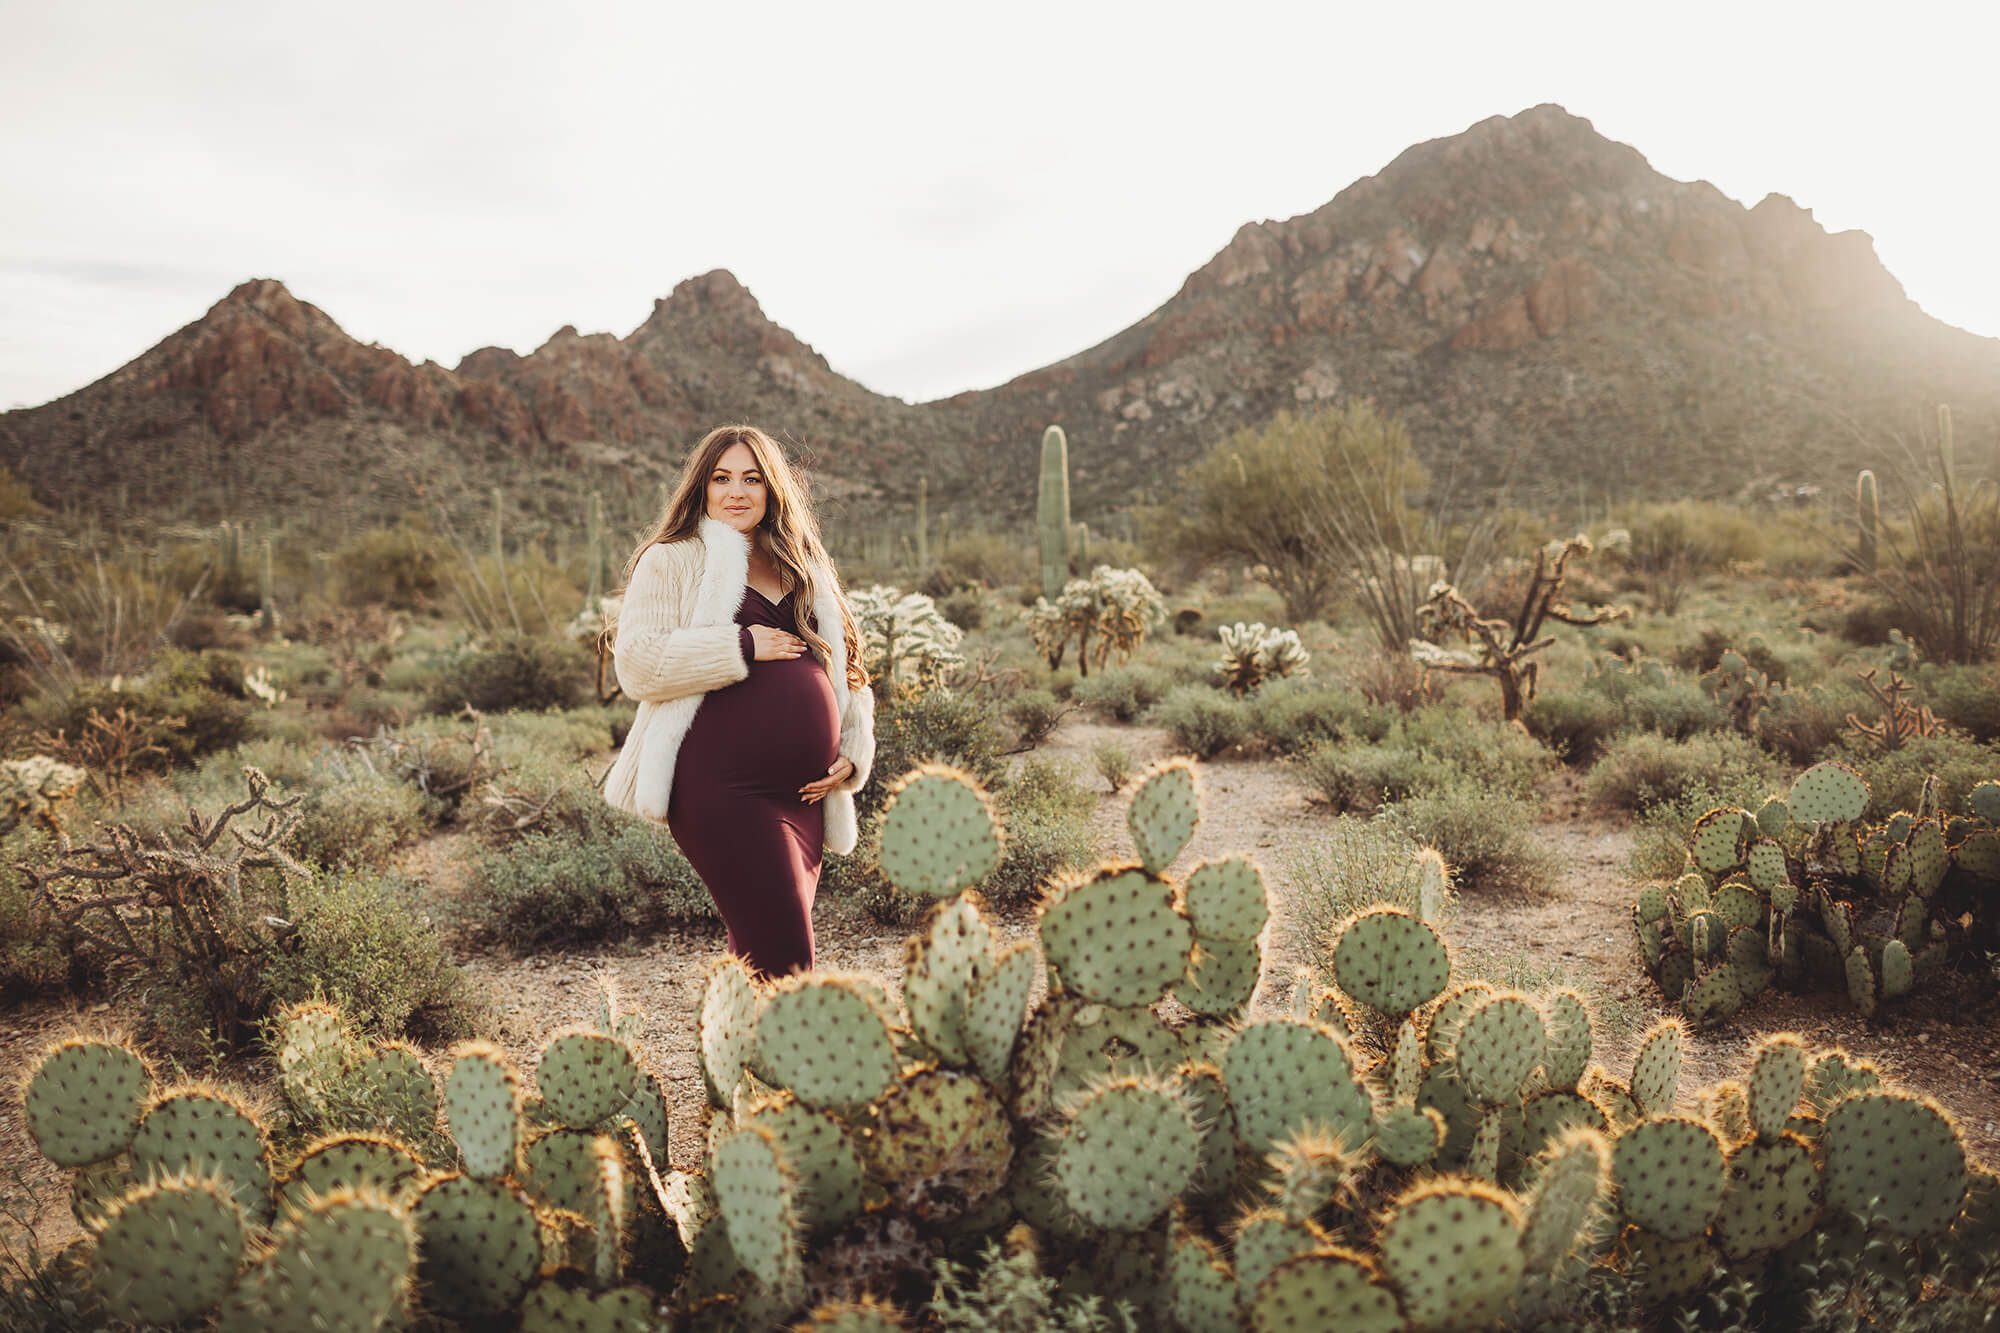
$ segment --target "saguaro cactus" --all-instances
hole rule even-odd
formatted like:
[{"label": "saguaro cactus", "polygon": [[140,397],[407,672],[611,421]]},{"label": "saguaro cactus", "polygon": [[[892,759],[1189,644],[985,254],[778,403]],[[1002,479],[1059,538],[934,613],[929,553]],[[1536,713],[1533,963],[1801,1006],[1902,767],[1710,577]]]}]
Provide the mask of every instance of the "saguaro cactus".
[{"label": "saguaro cactus", "polygon": [[273,596],[273,555],[271,538],[266,537],[263,542],[259,589],[259,629],[265,633],[271,633],[275,628],[276,617]]},{"label": "saguaro cactus", "polygon": [[916,509],[916,543],[917,567],[920,574],[930,569],[927,511],[928,476],[919,476]]},{"label": "saguaro cactus", "polygon": [[1864,469],[1858,473],[1856,494],[1857,530],[1856,563],[1862,573],[1872,573],[1876,570],[1878,550],[1879,502],[1876,480],[1872,470]]},{"label": "saguaro cactus", "polygon": [[1052,602],[1060,597],[1069,577],[1069,557],[1071,536],[1066,437],[1060,426],[1052,425],[1045,430],[1042,442],[1038,505],[1039,558],[1043,596]]}]

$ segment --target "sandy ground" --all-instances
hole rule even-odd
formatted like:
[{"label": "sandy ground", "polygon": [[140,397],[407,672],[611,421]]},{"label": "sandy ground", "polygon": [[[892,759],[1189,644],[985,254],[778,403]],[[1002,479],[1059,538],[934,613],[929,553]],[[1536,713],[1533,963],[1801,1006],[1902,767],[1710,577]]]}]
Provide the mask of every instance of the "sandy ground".
[{"label": "sandy ground", "polygon": [[[1634,956],[1627,922],[1632,893],[1622,870],[1631,839],[1625,827],[1582,808],[1572,780],[1552,782],[1538,831],[1564,852],[1565,871],[1552,893],[1532,898],[1463,894],[1450,933],[1465,971],[1525,966],[1583,990],[1602,1015],[1598,1059],[1617,1075],[1626,1073],[1638,1032],[1668,1011]],[[673,1157],[678,1165],[700,1160],[702,1088],[694,1040],[705,962],[722,947],[719,928],[669,932],[642,941],[523,959],[475,955],[461,961],[491,995],[497,1025],[489,1035],[527,1065],[552,1031],[593,1018],[600,985],[613,985],[622,1010],[641,1016],[641,1044],[671,1086]],[[1933,1096],[1952,1113],[1981,1157],[2000,1161],[2000,1042],[1985,1013],[1963,1014],[1948,990],[1916,996],[1877,1025],[1867,1024],[1836,996],[1769,993],[1735,1022],[1695,1037],[1683,1088],[1741,1074],[1749,1047],[1761,1031],[1791,1028],[1817,1046],[1839,1045],[1875,1060],[1891,1075]],[[1232,851],[1257,854],[1270,873],[1276,912],[1286,911],[1291,888],[1282,869],[1286,851],[1323,834],[1335,818],[1274,762],[1223,760],[1202,765],[1203,820],[1177,868]],[[5,1234],[18,1247],[25,1225],[42,1245],[59,1245],[75,1233],[61,1173],[49,1167],[27,1139],[16,1097],[0,1105],[0,1189],[21,1198],[18,1180],[33,1185],[39,1204],[6,1221]],[[904,929],[884,925],[845,902],[825,900],[816,911],[821,966],[900,977]],[[0,1081],[15,1087],[44,1043],[80,1023],[103,1025],[120,1017],[106,1005],[54,999],[18,1006],[0,1032]],[[1164,733],[1141,727],[1108,727],[1071,718],[1040,752],[1073,760],[1085,781],[1103,790],[1088,756],[1097,740],[1116,735],[1141,766],[1170,752]],[[440,895],[457,891],[458,835],[443,835],[413,852],[408,868],[426,874]],[[1101,855],[1131,856],[1122,796],[1103,792],[1097,814]],[[1280,993],[1303,959],[1289,957],[1275,930],[1266,968],[1267,990]],[[268,1083],[268,1064],[242,1061],[223,1075],[254,1086]],[[997,923],[1010,939],[1033,931],[1026,914]]]}]

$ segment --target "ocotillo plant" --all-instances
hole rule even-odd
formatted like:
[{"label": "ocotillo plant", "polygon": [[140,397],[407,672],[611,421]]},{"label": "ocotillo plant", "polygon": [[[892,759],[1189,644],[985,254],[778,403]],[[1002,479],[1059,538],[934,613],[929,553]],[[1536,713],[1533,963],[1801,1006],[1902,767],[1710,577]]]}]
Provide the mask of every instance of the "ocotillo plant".
[{"label": "ocotillo plant", "polygon": [[1872,470],[1864,469],[1858,473],[1856,495],[1857,531],[1856,564],[1862,573],[1873,573],[1877,565],[1878,547],[1879,503],[1876,479]]},{"label": "ocotillo plant", "polygon": [[269,633],[275,629],[275,609],[273,599],[273,556],[271,539],[266,537],[263,543],[259,590],[259,627],[262,632]]},{"label": "ocotillo plant", "polygon": [[1072,533],[1070,525],[1066,438],[1060,426],[1052,425],[1043,433],[1038,504],[1038,529],[1040,568],[1043,596],[1052,602],[1059,598],[1070,577],[1069,549]]}]

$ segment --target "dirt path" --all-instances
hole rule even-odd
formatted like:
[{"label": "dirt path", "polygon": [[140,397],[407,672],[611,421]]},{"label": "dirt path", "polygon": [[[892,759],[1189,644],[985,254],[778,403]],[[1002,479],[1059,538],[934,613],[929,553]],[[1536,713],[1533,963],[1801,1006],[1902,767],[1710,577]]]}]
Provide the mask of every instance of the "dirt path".
[{"label": "dirt path", "polygon": [[[1637,1034],[1668,1011],[1633,955],[1627,916],[1632,895],[1623,871],[1630,831],[1581,807],[1573,782],[1559,779],[1546,794],[1538,832],[1563,854],[1564,869],[1553,892],[1541,898],[1463,893],[1449,933],[1459,951],[1458,971],[1539,989],[1571,984],[1584,992],[1599,1014],[1599,1061],[1621,1076],[1627,1070]],[[698,1161],[702,1151],[696,1025],[705,964],[721,947],[719,929],[689,928],[619,945],[529,958],[469,955],[460,960],[493,999],[495,1040],[527,1066],[555,1030],[594,1018],[599,985],[612,985],[623,1010],[641,1016],[641,1043],[668,1080],[673,1101],[672,1156],[678,1165]],[[1735,1023],[1696,1036],[1683,1087],[1739,1075],[1757,1032],[1791,1027],[1815,1045],[1839,1045],[1878,1061],[1889,1074],[1929,1093],[1952,1112],[1981,1156],[2000,1161],[2000,1042],[1985,1014],[1959,1015],[1952,994],[1920,994],[1877,1027],[1862,1022],[1839,997],[1769,994]],[[1175,869],[1230,852],[1255,853],[1266,867],[1278,913],[1292,900],[1285,854],[1330,829],[1336,818],[1276,763],[1226,760],[1201,765],[1203,820]],[[1123,813],[1129,792],[1113,797],[1096,773],[1090,752],[1098,741],[1114,737],[1130,751],[1138,769],[1172,752],[1165,733],[1146,727],[1108,726],[1071,718],[1038,753],[1074,763],[1079,780],[1101,793],[1095,818],[1100,856],[1132,856]],[[817,910],[822,967],[900,977],[905,929],[883,925],[847,903],[828,899]],[[33,1151],[12,1097],[0,1105],[0,1182],[18,1168],[41,1188],[41,1206],[26,1220],[44,1244],[59,1244],[74,1233],[62,1178]],[[45,1000],[18,1007],[0,1037],[0,1086],[14,1086],[45,1041],[83,1021],[103,1023],[119,1017],[104,1006]],[[442,893],[457,889],[460,849],[448,834],[425,845],[414,858]],[[1267,961],[1265,995],[1283,992],[1300,963],[1274,929]],[[1032,933],[1032,919],[1024,913],[996,923],[1009,939]],[[268,1078],[268,1066],[246,1062],[225,1075],[251,1084]],[[9,1219],[5,1234],[18,1240],[19,1226]]]}]

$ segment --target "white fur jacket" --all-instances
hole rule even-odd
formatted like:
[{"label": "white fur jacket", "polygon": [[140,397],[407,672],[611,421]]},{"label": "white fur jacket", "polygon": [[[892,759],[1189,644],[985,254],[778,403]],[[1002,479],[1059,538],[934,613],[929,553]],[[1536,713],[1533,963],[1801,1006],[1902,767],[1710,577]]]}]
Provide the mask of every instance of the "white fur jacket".
[{"label": "white fur jacket", "polygon": [[[635,721],[603,785],[604,798],[612,805],[659,822],[666,819],[678,751],[705,693],[747,677],[735,616],[747,594],[749,537],[729,525],[704,515],[697,537],[652,545],[636,564],[618,615],[614,644],[616,678],[625,694],[640,702]],[[859,838],[853,794],[868,781],[875,752],[873,689],[850,690],[836,581],[829,565],[814,568],[816,628],[831,648],[827,669],[840,721],[838,753],[854,763],[854,773],[825,797],[824,848],[841,856],[852,852]]]}]

